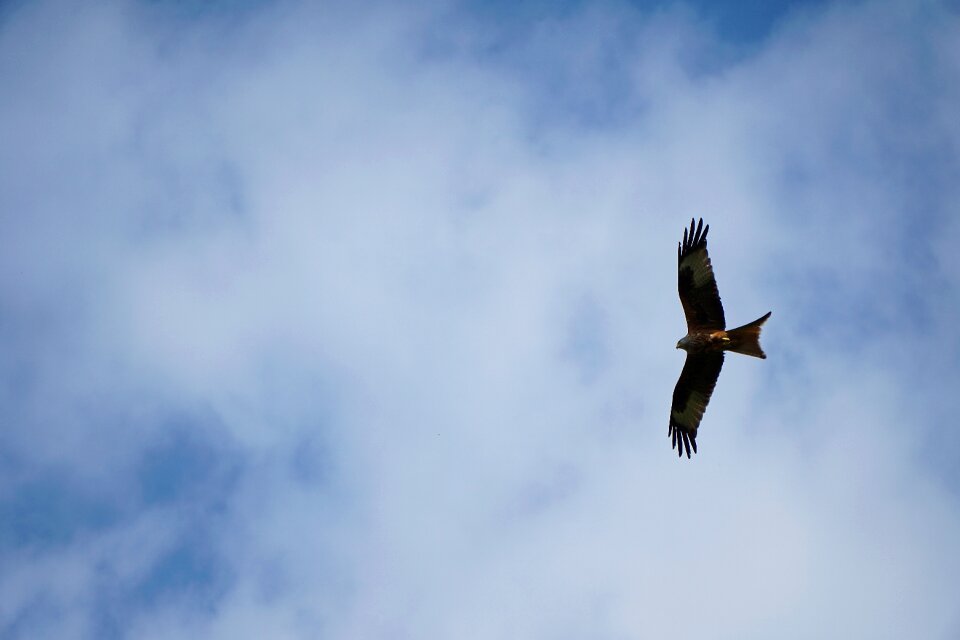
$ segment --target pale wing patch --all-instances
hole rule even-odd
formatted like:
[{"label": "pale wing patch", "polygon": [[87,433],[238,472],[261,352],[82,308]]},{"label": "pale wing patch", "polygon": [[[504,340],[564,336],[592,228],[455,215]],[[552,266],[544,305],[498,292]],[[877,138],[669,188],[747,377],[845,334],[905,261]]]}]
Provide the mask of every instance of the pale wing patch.
[{"label": "pale wing patch", "polygon": [[714,277],[712,270],[710,259],[705,255],[706,251],[696,251],[688,256],[684,261],[683,268],[691,268],[695,288],[703,287],[713,281]]},{"label": "pale wing patch", "polygon": [[685,409],[681,412],[675,410],[671,410],[671,417],[675,423],[691,430],[696,431],[702,418],[707,403],[709,399],[708,395],[695,391],[691,391],[687,401]]}]

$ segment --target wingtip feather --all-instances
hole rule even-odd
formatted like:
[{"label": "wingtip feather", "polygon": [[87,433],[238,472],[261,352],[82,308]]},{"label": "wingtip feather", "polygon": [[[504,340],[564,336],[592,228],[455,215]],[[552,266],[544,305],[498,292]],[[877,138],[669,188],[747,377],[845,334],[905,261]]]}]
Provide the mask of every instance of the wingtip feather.
[{"label": "wingtip feather", "polygon": [[702,216],[700,219],[691,218],[690,228],[684,228],[683,240],[680,244],[679,256],[682,260],[684,253],[692,250],[706,243],[706,239],[709,229],[709,225],[704,225]]}]

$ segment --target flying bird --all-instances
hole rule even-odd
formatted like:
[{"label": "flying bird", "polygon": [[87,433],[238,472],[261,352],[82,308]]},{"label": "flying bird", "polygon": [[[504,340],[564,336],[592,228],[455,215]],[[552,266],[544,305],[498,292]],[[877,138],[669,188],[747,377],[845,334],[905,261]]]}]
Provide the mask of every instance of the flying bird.
[{"label": "flying bird", "polygon": [[672,438],[672,445],[681,457],[685,449],[688,458],[697,451],[696,438],[699,425],[720,373],[724,360],[724,352],[729,351],[766,359],[759,342],[761,327],[770,316],[771,312],[746,325],[727,331],[723,308],[707,250],[707,236],[709,225],[704,227],[702,217],[697,224],[692,219],[689,231],[684,229],[683,241],[678,245],[678,289],[687,324],[687,335],[679,340],[676,347],[687,352],[685,363],[674,391],[668,433]]}]

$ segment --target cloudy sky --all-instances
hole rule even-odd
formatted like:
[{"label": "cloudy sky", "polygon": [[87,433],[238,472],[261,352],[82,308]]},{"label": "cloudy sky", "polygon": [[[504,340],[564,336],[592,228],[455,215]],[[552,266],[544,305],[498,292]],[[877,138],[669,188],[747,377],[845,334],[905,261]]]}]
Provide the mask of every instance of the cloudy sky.
[{"label": "cloudy sky", "polygon": [[[0,638],[320,638],[324,639],[955,638],[960,634],[960,335],[960,16],[956,3],[930,1],[769,3],[647,2],[221,2],[13,0],[0,10]],[[700,455],[678,461],[666,433],[670,398],[684,356],[673,347],[686,328],[676,294],[676,244],[693,215],[711,224],[711,254],[730,323],[743,324],[772,309],[763,340],[768,360],[729,357],[698,437]]]}]

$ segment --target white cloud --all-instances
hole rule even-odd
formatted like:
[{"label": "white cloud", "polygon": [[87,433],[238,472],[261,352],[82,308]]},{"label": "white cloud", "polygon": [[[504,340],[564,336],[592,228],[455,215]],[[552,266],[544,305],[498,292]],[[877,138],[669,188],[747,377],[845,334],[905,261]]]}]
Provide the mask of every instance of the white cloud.
[{"label": "white cloud", "polygon": [[[593,637],[949,637],[956,632],[958,508],[950,465],[960,440],[940,433],[954,408],[956,339],[947,320],[958,280],[951,265],[955,189],[938,174],[958,159],[955,45],[958,18],[934,4],[839,6],[783,23],[756,52],[730,52],[687,10],[645,14],[617,5],[575,11],[511,33],[458,7],[350,9],[279,4],[228,15],[172,16],[163,7],[118,3],[81,11],[48,2],[11,10],[0,31],[0,59],[11,88],[0,101],[3,226],[2,292],[14,357],[5,369],[9,493],[50,469],[65,470],[83,492],[120,505],[116,522],[83,528],[55,548],[23,541],[0,548],[17,569],[0,576],[0,622],[11,634],[98,635],[105,620],[136,637],[538,638]],[[730,357],[706,416],[695,461],[676,461],[666,436],[667,409],[682,357],[671,347],[684,330],[675,290],[675,244],[691,214],[711,222],[711,253],[731,323],[747,322],[772,308],[764,362]],[[186,411],[218,456],[237,460],[238,479],[170,506],[143,504],[133,483],[144,455],[169,426],[165,414]],[[167,597],[111,610],[96,594],[138,584],[195,529],[216,542],[218,569],[213,585],[170,582]],[[60,613],[40,629],[29,615],[38,601]],[[199,589],[209,605],[186,602]]]}]

